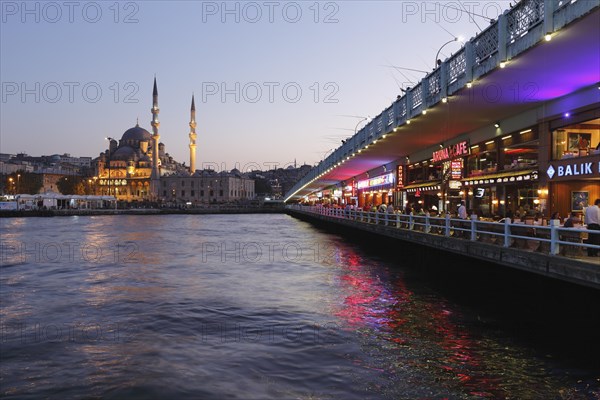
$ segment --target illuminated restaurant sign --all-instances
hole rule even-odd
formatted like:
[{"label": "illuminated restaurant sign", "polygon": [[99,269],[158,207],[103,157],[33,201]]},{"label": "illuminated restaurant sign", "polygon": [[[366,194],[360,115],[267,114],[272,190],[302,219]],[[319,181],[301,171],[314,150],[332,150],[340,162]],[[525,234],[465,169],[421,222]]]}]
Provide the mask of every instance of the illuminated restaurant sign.
[{"label": "illuminated restaurant sign", "polygon": [[460,181],[452,180],[451,179],[448,183],[449,190],[450,189],[460,189],[462,185]]},{"label": "illuminated restaurant sign", "polygon": [[469,154],[469,146],[468,141],[463,141],[451,146],[446,147],[440,150],[433,152],[433,161],[436,162],[444,161],[453,159],[457,157],[465,156]]},{"label": "illuminated restaurant sign", "polygon": [[127,185],[127,180],[125,179],[101,179],[97,182],[102,186],[123,186]]},{"label": "illuminated restaurant sign", "polygon": [[358,181],[358,189],[370,188],[373,187],[387,185],[394,183],[394,173],[388,173],[390,174],[383,175],[366,180]]},{"label": "illuminated restaurant sign", "polygon": [[398,165],[396,171],[397,178],[396,183],[396,190],[398,191],[404,187],[404,166],[402,165]]},{"label": "illuminated restaurant sign", "polygon": [[550,180],[555,179],[574,177],[597,177],[600,173],[600,160],[583,162],[576,159],[572,159],[570,160],[561,160],[550,164],[546,171],[547,174]]},{"label": "illuminated restaurant sign", "polygon": [[462,172],[463,164],[462,159],[460,159],[451,162],[451,178],[454,180],[458,180],[462,178]]}]

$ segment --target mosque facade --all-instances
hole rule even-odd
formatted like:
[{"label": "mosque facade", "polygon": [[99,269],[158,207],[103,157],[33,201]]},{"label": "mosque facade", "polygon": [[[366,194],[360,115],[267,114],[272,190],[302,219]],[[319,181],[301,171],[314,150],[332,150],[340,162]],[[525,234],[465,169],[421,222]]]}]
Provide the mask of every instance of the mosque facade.
[{"label": "mosque facade", "polygon": [[196,123],[194,97],[192,96],[190,115],[189,150],[190,154],[189,167],[174,160],[165,150],[165,145],[160,142],[158,95],[157,85],[155,78],[153,90],[152,122],[152,133],[139,126],[139,122],[133,127],[125,131],[119,141],[109,137],[109,147],[94,160],[95,172],[98,194],[115,196],[119,201],[134,202],[145,201],[192,204],[237,202],[254,198],[254,181],[238,171],[222,172],[195,169],[196,157]]}]

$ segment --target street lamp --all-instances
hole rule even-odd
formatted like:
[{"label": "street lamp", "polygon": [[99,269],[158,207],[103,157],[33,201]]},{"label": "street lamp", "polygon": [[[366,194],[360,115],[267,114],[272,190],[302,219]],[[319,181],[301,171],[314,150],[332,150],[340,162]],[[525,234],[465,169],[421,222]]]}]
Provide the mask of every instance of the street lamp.
[{"label": "street lamp", "polygon": [[21,174],[17,174],[17,188],[16,186],[17,192],[20,192],[20,180]]},{"label": "street lamp", "polygon": [[434,69],[439,65],[441,65],[441,60],[438,59],[440,53],[443,48],[447,45],[454,42],[462,41],[460,37],[456,37],[451,40],[443,44],[438,51],[436,55],[434,65]]},{"label": "street lamp", "polygon": [[368,117],[358,117],[363,119],[359,120],[355,127],[354,134],[356,135],[358,128],[359,125],[363,122],[370,119],[370,117],[366,116]]},{"label": "street lamp", "polygon": [[15,192],[14,183],[14,179],[11,177],[9,177],[9,192],[12,192],[12,194],[16,194]]}]

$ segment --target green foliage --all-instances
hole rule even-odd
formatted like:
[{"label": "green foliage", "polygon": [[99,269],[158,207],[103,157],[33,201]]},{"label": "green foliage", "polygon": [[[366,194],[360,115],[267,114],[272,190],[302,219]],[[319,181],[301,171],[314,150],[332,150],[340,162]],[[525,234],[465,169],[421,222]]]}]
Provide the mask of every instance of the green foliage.
[{"label": "green foliage", "polygon": [[70,176],[61,178],[57,183],[57,187],[62,194],[81,195],[86,195],[86,187],[84,182],[84,178],[79,176]]},{"label": "green foliage", "polygon": [[5,192],[12,194],[37,194],[42,186],[42,179],[40,174],[37,174],[20,170],[12,173],[5,177],[4,184]]}]

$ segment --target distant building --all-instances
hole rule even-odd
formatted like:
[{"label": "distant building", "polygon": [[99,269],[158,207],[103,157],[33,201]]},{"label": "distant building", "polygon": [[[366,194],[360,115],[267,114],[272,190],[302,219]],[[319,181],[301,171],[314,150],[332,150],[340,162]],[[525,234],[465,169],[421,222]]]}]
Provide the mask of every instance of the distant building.
[{"label": "distant building", "polygon": [[41,173],[42,182],[42,186],[38,192],[39,193],[47,193],[49,192],[60,193],[60,190],[58,188],[58,184],[59,180],[67,176],[63,174],[49,173]]},{"label": "distant building", "polygon": [[210,170],[196,171],[193,175],[180,173],[161,177],[160,182],[161,198],[168,202],[189,203],[196,205],[203,204],[226,203],[235,203],[248,201],[255,198],[255,185],[254,180],[234,169],[230,172],[217,172]]},{"label": "distant building", "polygon": [[9,162],[6,162],[0,161],[0,174],[2,174],[7,175],[18,171],[33,172],[34,170],[34,166],[27,164],[21,164]]},{"label": "distant building", "polygon": [[190,129],[189,138],[190,164],[189,168],[173,159],[165,150],[165,145],[160,142],[158,113],[158,92],[155,78],[153,91],[152,122],[152,133],[137,125],[125,131],[119,141],[109,138],[109,148],[93,161],[96,183],[99,188],[98,194],[113,195],[123,201],[194,202],[194,204],[232,202],[254,198],[254,181],[234,170],[230,173],[216,173],[212,171],[195,171],[196,134],[195,107],[193,95],[190,112]]}]

